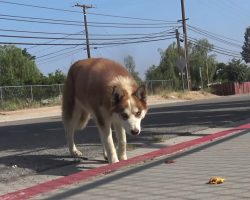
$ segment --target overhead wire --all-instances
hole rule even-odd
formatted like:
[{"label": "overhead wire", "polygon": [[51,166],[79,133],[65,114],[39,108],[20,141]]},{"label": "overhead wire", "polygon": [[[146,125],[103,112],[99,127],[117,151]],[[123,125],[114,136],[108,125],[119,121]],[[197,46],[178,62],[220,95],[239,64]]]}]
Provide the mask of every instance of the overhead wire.
[{"label": "overhead wire", "polygon": [[[0,0],[0,3],[16,5],[21,6],[36,8],[47,9],[47,10],[60,11],[66,12],[79,13],[83,13],[79,11],[70,10],[66,9],[52,8],[53,7],[40,6],[32,4],[28,4],[13,2],[8,1]],[[135,20],[152,21],[165,22],[172,23],[176,23],[176,21],[170,21],[158,19],[145,18],[133,17],[126,16],[114,15],[100,13],[92,12],[88,12],[88,14],[93,15],[103,16],[116,18],[131,19]]]},{"label": "overhead wire", "polygon": [[[151,34],[144,35],[141,37],[136,37],[118,38],[94,38],[90,39],[90,45],[92,45],[94,40],[99,41],[110,41],[117,42],[114,44],[110,44],[112,43],[105,44],[105,46],[110,46],[108,47],[115,46],[119,45],[119,43],[133,40],[136,41],[144,39],[155,39],[164,37],[169,36],[173,36],[174,34],[174,32],[173,32],[164,31]],[[43,57],[50,56],[51,54],[55,54],[59,52],[57,51],[49,53],[48,53],[44,55],[38,57],[38,58]],[[103,47],[99,46],[98,45],[98,49]],[[51,48],[50,46],[49,48]],[[66,49],[68,49],[67,47]],[[96,45],[95,46],[96,48]]]},{"label": "overhead wire", "polygon": [[[224,36],[209,32],[193,26],[189,25],[187,25],[191,31],[198,33],[198,34],[203,35],[210,38],[223,43],[229,45],[237,47],[242,47],[242,43],[241,45],[240,42],[230,38]],[[233,41],[235,42],[232,42]],[[235,43],[236,42],[238,43]]]},{"label": "overhead wire", "polygon": [[68,12],[75,13],[81,13],[83,12],[77,11],[75,11],[66,9],[52,8],[53,7],[40,6],[32,4],[28,4],[13,2],[0,0],[1,3],[15,5],[28,7],[37,8],[45,9],[49,10],[58,11]]},{"label": "overhead wire", "polygon": [[[50,60],[61,56],[66,55],[73,52],[81,50],[86,50],[86,49],[82,47],[80,48],[74,49],[78,46],[75,46],[70,48],[75,50],[72,50],[62,53],[52,56],[45,58],[41,57],[36,60],[39,64],[40,63],[46,61],[50,61]],[[68,48],[69,49],[64,49],[63,51],[70,49]],[[59,52],[58,50],[57,54]],[[61,50],[60,52],[62,52]]]},{"label": "overhead wire", "polygon": [[[1,17],[21,18],[22,19],[40,20],[47,21],[58,22],[75,23],[84,23],[81,21],[74,20],[58,19],[46,18],[36,17],[32,17],[16,15],[2,14],[0,14]],[[112,22],[95,22],[89,21],[88,24],[95,24],[118,25],[125,25],[142,26],[149,25],[154,26],[168,24],[177,24],[180,22],[170,22],[152,23],[130,23]]]},{"label": "overhead wire", "polygon": [[[72,33],[58,32],[54,32],[36,31],[25,30],[13,29],[4,29],[0,28],[0,31],[7,32],[22,33],[26,33],[34,35],[35,34],[53,35],[70,35],[74,36],[74,35],[78,36],[82,36],[86,34],[82,31],[81,31],[78,33]],[[159,32],[141,33],[130,33],[112,34],[94,34],[90,33],[89,36],[103,36],[108,37],[112,36],[114,37],[123,36],[127,36],[134,35],[132,36],[139,35],[151,35],[158,34],[166,32],[172,31],[176,28],[174,27],[169,29],[168,29],[164,31]]]},{"label": "overhead wire", "polygon": [[0,31],[7,32],[23,33],[36,34],[54,35],[70,35],[68,34],[73,35],[79,35],[83,36],[81,35],[86,34],[81,31],[81,33],[69,33],[57,32],[53,32],[37,31],[23,30],[13,29],[4,29],[0,28]]},{"label": "overhead wire", "polygon": [[[137,41],[123,42],[117,43],[119,42],[113,43],[106,43],[92,44],[92,47],[91,48],[95,49],[104,48],[117,46],[122,45],[137,43],[144,43],[153,42],[165,40],[169,39],[173,39],[176,37],[164,37],[166,38],[157,39],[143,40]],[[52,56],[54,57],[47,58],[43,60],[42,61],[45,61],[49,59],[58,57],[59,56],[66,55],[63,53],[58,55]],[[72,53],[72,51],[69,52]],[[37,61],[40,62],[41,62],[41,61]],[[67,51],[66,53],[68,53]]]},{"label": "overhead wire", "polygon": [[[231,51],[227,49],[224,49],[224,48],[213,45],[213,46],[210,50],[217,53],[232,57],[236,58],[241,59],[244,57],[248,58],[248,56],[244,55],[243,55],[239,52]],[[202,48],[208,49],[209,48],[198,43],[198,40],[190,37],[189,36],[188,40],[190,43],[198,46]]]},{"label": "overhead wire", "polygon": [[[11,38],[32,39],[49,40],[78,40],[82,41],[84,39],[82,38],[67,38],[72,35],[70,33],[68,36],[62,37],[43,37],[33,36],[15,35],[4,35],[0,34],[0,37]],[[97,40],[128,40],[141,39],[152,38],[164,36],[170,35],[174,35],[174,33],[170,33],[168,34],[164,34],[158,35],[160,34],[154,35],[152,35],[137,37],[113,38],[91,38],[90,40],[94,41]]]}]

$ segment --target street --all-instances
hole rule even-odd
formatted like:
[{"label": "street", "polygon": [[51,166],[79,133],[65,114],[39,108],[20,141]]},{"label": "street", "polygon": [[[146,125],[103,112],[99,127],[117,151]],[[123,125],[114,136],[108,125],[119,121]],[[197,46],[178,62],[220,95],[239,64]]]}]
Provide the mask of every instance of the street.
[{"label": "street", "polygon": [[[66,144],[63,127],[60,117],[53,117],[49,118],[35,119],[15,122],[0,123],[0,139],[1,143],[0,148],[0,183],[10,182],[14,182],[21,177],[40,173],[49,174],[51,169],[55,169],[63,166],[76,164],[80,160],[76,160],[70,157]],[[128,137],[128,142],[135,148],[140,148],[141,145],[149,145],[155,142],[159,142],[171,138],[181,136],[189,136],[194,134],[198,131],[216,127],[226,128],[250,118],[250,95],[243,95],[241,96],[234,96],[186,102],[152,106],[142,124],[143,130],[141,134],[137,137]],[[102,151],[97,130],[92,120],[84,131],[79,131],[76,135],[76,141],[84,155],[89,160],[98,160],[103,163],[102,156]],[[57,175],[62,175],[59,170]],[[73,169],[72,173],[76,172]],[[87,161],[82,160],[83,163]]]}]

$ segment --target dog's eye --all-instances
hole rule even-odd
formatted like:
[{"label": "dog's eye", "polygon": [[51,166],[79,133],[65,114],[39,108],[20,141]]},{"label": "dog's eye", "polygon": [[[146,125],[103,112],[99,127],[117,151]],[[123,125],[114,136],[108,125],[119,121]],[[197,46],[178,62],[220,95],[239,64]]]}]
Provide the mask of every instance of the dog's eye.
[{"label": "dog's eye", "polygon": [[139,111],[135,113],[136,118],[137,117],[140,117],[141,115],[141,111]]},{"label": "dog's eye", "polygon": [[122,118],[122,119],[127,120],[129,117],[127,113],[122,113],[120,114]]}]

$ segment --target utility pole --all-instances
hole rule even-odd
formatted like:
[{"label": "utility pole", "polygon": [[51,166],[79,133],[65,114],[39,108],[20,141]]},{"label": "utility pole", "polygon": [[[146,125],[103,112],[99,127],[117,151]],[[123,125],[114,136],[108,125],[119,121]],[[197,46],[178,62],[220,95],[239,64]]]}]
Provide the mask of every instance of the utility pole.
[{"label": "utility pole", "polygon": [[176,35],[177,45],[179,57],[181,56],[180,42],[180,37],[178,36],[180,36],[177,26],[176,28]]},{"label": "utility pole", "polygon": [[86,40],[87,52],[88,58],[91,58],[90,51],[89,42],[88,31],[87,20],[86,13],[86,9],[91,8],[95,8],[91,5],[81,5],[77,3],[75,6],[77,7],[81,7],[83,9],[84,19],[85,32]]},{"label": "utility pole", "polygon": [[[180,39],[179,34],[180,36],[178,29],[178,27],[176,27],[176,33],[177,47],[178,50],[179,60],[181,59],[181,50],[180,43]],[[183,92],[185,91],[184,83],[183,74],[183,68],[179,71],[181,71],[182,84]]]},{"label": "utility pole", "polygon": [[181,0],[181,5],[182,17],[182,21],[181,19],[182,23],[184,39],[185,52],[186,66],[186,73],[188,88],[188,90],[191,90],[191,78],[189,62],[188,54],[188,50],[187,35],[186,24],[186,20],[187,20],[185,16],[185,9],[184,0]]}]

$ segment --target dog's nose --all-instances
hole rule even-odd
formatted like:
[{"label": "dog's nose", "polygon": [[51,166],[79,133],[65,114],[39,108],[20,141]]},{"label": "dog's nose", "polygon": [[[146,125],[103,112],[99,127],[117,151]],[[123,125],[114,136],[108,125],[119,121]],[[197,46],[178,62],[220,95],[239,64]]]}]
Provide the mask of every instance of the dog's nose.
[{"label": "dog's nose", "polygon": [[134,135],[138,135],[140,131],[137,129],[133,129],[132,131],[131,129],[131,134]]}]

